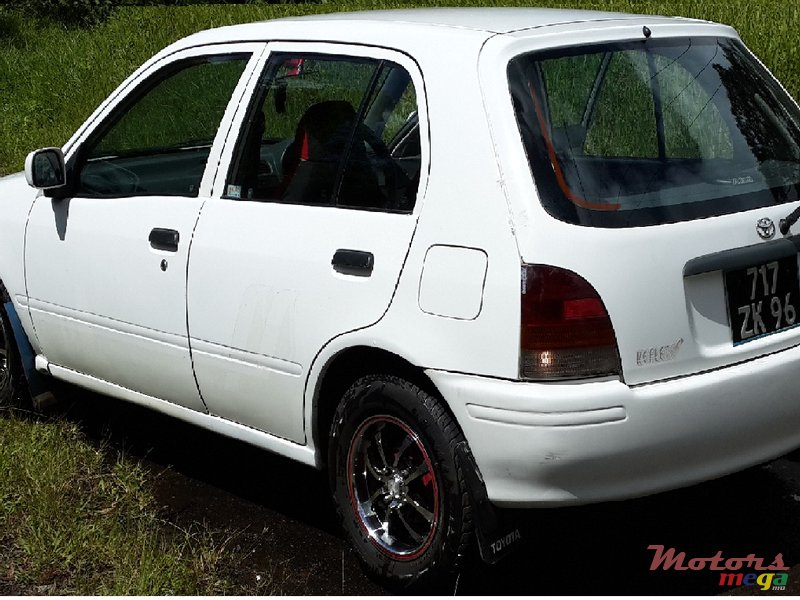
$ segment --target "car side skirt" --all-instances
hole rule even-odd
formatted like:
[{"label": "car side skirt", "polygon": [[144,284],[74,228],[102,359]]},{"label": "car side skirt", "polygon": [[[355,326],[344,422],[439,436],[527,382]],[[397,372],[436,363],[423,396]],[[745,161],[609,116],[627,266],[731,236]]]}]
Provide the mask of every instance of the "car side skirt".
[{"label": "car side skirt", "polygon": [[100,379],[50,363],[48,367],[49,372],[56,378],[101,394],[111,396],[149,408],[167,415],[272,452],[314,467],[318,467],[314,451],[307,446],[298,444],[214,415],[203,413],[122,387]]}]

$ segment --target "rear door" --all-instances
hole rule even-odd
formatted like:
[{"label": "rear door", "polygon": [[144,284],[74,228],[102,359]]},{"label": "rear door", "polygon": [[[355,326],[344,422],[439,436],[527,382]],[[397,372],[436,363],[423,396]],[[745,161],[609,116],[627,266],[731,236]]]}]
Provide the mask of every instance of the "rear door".
[{"label": "rear door", "polygon": [[299,443],[305,441],[303,422],[303,392],[309,367],[320,349],[335,336],[376,323],[389,306],[417,223],[415,208],[424,187],[428,151],[418,141],[428,136],[421,75],[408,57],[386,50],[329,44],[272,43],[258,79],[249,89],[250,104],[241,111],[227,145],[212,198],[203,208],[194,237],[188,275],[188,320],[196,377],[210,412]]}]

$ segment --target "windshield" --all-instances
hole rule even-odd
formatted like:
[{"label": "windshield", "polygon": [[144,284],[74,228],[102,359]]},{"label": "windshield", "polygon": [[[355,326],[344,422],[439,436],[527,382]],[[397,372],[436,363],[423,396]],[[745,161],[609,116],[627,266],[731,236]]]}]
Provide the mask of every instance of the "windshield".
[{"label": "windshield", "polygon": [[587,226],[614,227],[656,225],[732,213],[797,200],[800,180],[800,111],[784,90],[738,41],[728,38],[680,38],[583,46],[522,55],[510,63],[508,73],[519,128],[542,202],[551,215],[568,222]]}]

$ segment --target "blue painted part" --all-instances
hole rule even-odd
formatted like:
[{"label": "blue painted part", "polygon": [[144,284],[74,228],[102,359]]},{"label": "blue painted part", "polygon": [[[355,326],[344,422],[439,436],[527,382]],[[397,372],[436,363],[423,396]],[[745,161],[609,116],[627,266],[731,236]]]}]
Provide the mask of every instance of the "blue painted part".
[{"label": "blue painted part", "polygon": [[35,368],[35,353],[22,326],[21,322],[12,302],[8,301],[4,306],[9,319],[20,357],[23,369],[31,396],[35,397],[49,390],[49,386],[46,379]]}]

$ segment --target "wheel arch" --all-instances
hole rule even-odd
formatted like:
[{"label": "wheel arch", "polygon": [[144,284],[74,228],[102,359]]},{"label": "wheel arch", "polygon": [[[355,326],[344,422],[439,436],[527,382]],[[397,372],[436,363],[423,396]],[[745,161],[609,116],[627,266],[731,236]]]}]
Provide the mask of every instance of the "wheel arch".
[{"label": "wheel arch", "polygon": [[5,286],[2,278],[0,278],[0,304],[10,327],[10,340],[16,349],[22,378],[22,387],[16,391],[20,398],[24,398],[26,404],[32,403],[33,407],[37,409],[42,409],[53,403],[54,398],[50,390],[51,386],[49,380],[38,372],[36,368],[36,359],[37,351],[24,325],[13,298]]},{"label": "wheel arch", "polygon": [[390,375],[402,378],[441,400],[455,422],[457,422],[445,399],[423,369],[397,354],[384,349],[365,345],[354,345],[340,350],[331,356],[320,370],[313,393],[311,420],[311,436],[316,449],[320,466],[324,466],[327,459],[327,445],[330,428],[336,409],[344,393],[356,380],[369,375]]},{"label": "wheel arch", "polygon": [[0,305],[6,312],[12,328],[11,334],[11,339],[20,354],[27,350],[27,348],[32,348],[28,334],[24,329],[14,301],[5,284],[1,273],[0,276]]},{"label": "wheel arch", "polygon": [[23,323],[23,317],[28,318],[27,313],[19,314],[17,304],[5,284],[1,273],[0,276],[0,303],[6,311],[12,326],[13,332],[13,340],[20,354],[31,353],[35,354],[36,352],[34,344],[37,340],[31,338]]}]

